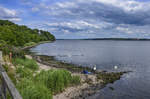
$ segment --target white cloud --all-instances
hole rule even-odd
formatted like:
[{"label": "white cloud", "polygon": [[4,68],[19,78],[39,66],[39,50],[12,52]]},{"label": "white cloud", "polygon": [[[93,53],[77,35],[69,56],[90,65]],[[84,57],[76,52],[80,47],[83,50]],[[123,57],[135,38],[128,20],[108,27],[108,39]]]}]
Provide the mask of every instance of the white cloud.
[{"label": "white cloud", "polygon": [[39,11],[39,8],[35,7],[34,8],[33,6],[32,11],[35,12]]},{"label": "white cloud", "polygon": [[121,32],[130,34],[135,33],[133,31],[126,27],[127,28],[122,27],[118,27],[115,29]]},{"label": "white cloud", "polygon": [[122,24],[118,26],[117,25],[116,29],[118,32],[130,34],[136,34],[134,35],[138,34],[145,35],[149,35],[150,31],[149,33],[149,25],[141,26],[134,26]]},{"label": "white cloud", "polygon": [[[55,33],[73,34],[72,35],[76,34],[83,36],[87,36],[87,34],[92,37],[99,34],[103,36],[103,35],[108,36],[112,36],[116,37],[116,35],[120,36],[121,35],[126,36],[131,35],[135,36],[136,34],[140,36],[143,35],[147,35],[148,31],[149,31],[150,21],[150,2],[141,2],[133,0],[67,0],[65,1],[52,4],[42,2],[42,3],[34,5],[31,10],[33,11],[37,11],[43,16],[48,19],[49,18],[46,23],[42,23],[46,25],[41,26],[50,30],[52,27],[51,31]],[[44,20],[44,18],[41,19]]]},{"label": "white cloud", "polygon": [[16,22],[18,22],[22,20],[21,18],[12,18],[8,19],[8,20]]},{"label": "white cloud", "polygon": [[62,3],[56,3],[55,7],[56,6],[62,8],[77,7],[79,7],[75,4],[77,3],[71,2],[66,2]]},{"label": "white cloud", "polygon": [[19,18],[16,11],[14,10],[8,9],[0,6],[0,19],[3,19],[13,21],[21,21],[21,18]]},{"label": "white cloud", "polygon": [[98,23],[85,21],[81,20],[76,20],[78,21],[63,22],[48,23],[46,23],[46,25],[51,26],[57,26],[55,27],[60,26],[66,26],[67,27],[80,29],[85,28],[90,28],[101,29],[109,27],[113,25],[113,24],[105,22],[102,22]]},{"label": "white cloud", "polygon": [[122,8],[127,11],[131,11],[144,10],[143,8],[148,8],[146,7],[150,8],[150,1],[149,3],[147,2],[141,2],[133,0],[92,0],[100,3],[109,4],[110,4],[114,6]]}]

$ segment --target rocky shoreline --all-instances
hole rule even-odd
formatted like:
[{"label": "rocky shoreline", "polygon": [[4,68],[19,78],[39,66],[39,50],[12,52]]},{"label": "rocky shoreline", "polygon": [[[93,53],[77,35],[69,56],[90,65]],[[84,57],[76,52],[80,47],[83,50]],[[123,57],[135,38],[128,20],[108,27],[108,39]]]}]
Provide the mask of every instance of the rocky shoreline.
[{"label": "rocky shoreline", "polygon": [[[53,98],[56,99],[85,99],[91,96],[92,96],[98,92],[108,84],[111,83],[113,83],[121,78],[123,74],[127,73],[130,71],[124,72],[111,72],[103,71],[97,70],[99,71],[93,71],[91,68],[87,67],[78,66],[74,64],[58,61],[52,56],[40,55],[36,55],[36,53],[30,52],[32,51],[28,50],[36,45],[34,45],[25,49],[26,53],[32,56],[32,58],[36,60],[41,66],[41,69],[43,65],[45,70],[45,68],[50,69],[65,69],[71,72],[73,76],[74,75],[77,75],[81,77],[81,81],[82,81],[81,85],[68,88],[63,92],[54,96]],[[92,73],[89,75],[82,74],[83,69],[84,70],[87,70]]]},{"label": "rocky shoreline", "polygon": [[[66,63],[59,61],[55,60],[54,57],[50,56],[41,55],[37,55],[34,53],[31,54],[33,58],[34,59],[41,64],[43,64],[52,68],[63,69],[69,70],[72,74],[82,75],[81,78],[82,79],[84,78],[83,82],[82,80],[82,85],[79,86],[79,88],[76,88],[76,85],[74,90],[72,90],[71,89],[67,92],[65,91],[53,97],[56,97],[53,99],[60,99],[65,96],[64,95],[65,93],[66,97],[69,97],[66,99],[85,99],[97,93],[100,89],[104,88],[107,84],[115,82],[115,81],[120,79],[121,78],[123,74],[127,73],[129,72],[113,72],[99,71],[93,72],[93,70],[91,68],[87,67],[77,66],[73,64]],[[82,74],[82,72],[83,70],[87,70],[93,74],[88,75]],[[84,84],[86,84],[87,85],[83,87]],[[95,78],[94,80],[92,79]]]}]

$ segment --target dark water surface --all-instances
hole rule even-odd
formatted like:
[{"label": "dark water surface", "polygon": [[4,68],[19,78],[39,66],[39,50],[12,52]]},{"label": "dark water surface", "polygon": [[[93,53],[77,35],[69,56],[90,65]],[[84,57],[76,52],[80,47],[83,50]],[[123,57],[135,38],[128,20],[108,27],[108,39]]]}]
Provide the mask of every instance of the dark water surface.
[{"label": "dark water surface", "polygon": [[[36,52],[39,54],[44,55],[55,56],[57,60],[64,61],[84,66],[91,66],[96,65],[98,69],[103,70],[112,71],[134,71],[132,72],[124,75],[121,79],[117,81],[113,84],[108,84],[107,87],[103,88],[102,90],[92,97],[92,99],[150,99],[150,41],[123,41],[103,40],[58,40],[53,43],[48,43],[42,44],[36,47],[31,49],[31,51]],[[115,64],[119,68],[116,70],[114,68]],[[113,91],[111,88],[108,87],[113,87],[114,89]]]}]

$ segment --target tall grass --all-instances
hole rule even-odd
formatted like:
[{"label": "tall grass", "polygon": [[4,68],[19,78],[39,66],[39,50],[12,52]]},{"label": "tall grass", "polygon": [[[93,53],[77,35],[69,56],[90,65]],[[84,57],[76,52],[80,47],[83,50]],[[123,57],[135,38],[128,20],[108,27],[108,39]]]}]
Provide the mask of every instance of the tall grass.
[{"label": "tall grass", "polygon": [[45,71],[43,70],[38,73],[34,72],[37,70],[38,70],[38,66],[36,62],[37,61],[35,61],[31,59],[23,59],[17,58],[13,60],[13,64],[15,64],[16,68],[16,72],[18,79],[17,78],[18,83],[16,85],[21,94],[23,98],[24,99],[52,99],[52,95],[62,92],[65,88],[73,85],[77,85],[80,84],[80,77],[78,76],[72,76],[70,72],[66,70],[60,69],[55,70],[51,70]]},{"label": "tall grass", "polygon": [[32,70],[37,70],[39,68],[35,60],[31,59],[26,59],[28,58],[23,59],[19,58],[15,58],[14,60],[13,58],[13,64],[17,65],[21,65],[25,67],[26,68],[28,68]]},{"label": "tall grass", "polygon": [[36,45],[36,43],[34,42],[30,42],[23,45],[26,46],[24,47]]},{"label": "tall grass", "polygon": [[3,46],[1,44],[2,48],[1,46],[0,51],[1,49],[4,55],[9,55],[11,51],[12,54],[12,57],[15,58],[25,58],[25,53],[22,49],[21,51],[21,48],[18,48],[11,45],[7,45],[7,44]]},{"label": "tall grass", "polygon": [[[67,87],[73,84],[70,84],[75,80],[74,77],[71,76],[71,73],[66,70],[50,70],[48,71],[41,71],[37,76],[36,74],[35,80],[39,82],[39,83],[43,83],[45,86],[51,90],[51,93],[52,91],[54,95],[55,94],[61,92]],[[77,80],[78,84],[80,83],[80,80]]]},{"label": "tall grass", "polygon": [[23,67],[18,67],[21,68],[17,70],[18,72],[18,74],[22,74],[24,76],[20,76],[23,77],[16,86],[17,86],[18,89],[23,97],[23,99],[52,99],[52,95],[55,94],[62,92],[65,88],[72,85],[72,83],[75,84],[79,84],[80,82],[79,77],[77,76],[71,76],[71,73],[69,71],[65,70],[52,70],[44,71],[44,70],[37,74],[38,75],[32,76],[27,75],[29,74],[24,73],[25,70],[27,72],[25,68],[23,72],[22,71]]},{"label": "tall grass", "polygon": [[78,76],[72,76],[71,83],[73,85],[79,85],[81,80],[82,79]]},{"label": "tall grass", "polygon": [[17,84],[17,88],[18,88],[23,98],[24,99],[52,99],[52,95],[50,91],[46,86],[41,83],[36,83],[31,80],[27,79],[23,78],[25,79],[21,79],[23,80],[21,81]]},{"label": "tall grass", "polygon": [[19,78],[32,78],[33,76],[33,71],[28,68],[24,68],[23,66],[18,66],[16,69],[16,73],[19,74]]}]

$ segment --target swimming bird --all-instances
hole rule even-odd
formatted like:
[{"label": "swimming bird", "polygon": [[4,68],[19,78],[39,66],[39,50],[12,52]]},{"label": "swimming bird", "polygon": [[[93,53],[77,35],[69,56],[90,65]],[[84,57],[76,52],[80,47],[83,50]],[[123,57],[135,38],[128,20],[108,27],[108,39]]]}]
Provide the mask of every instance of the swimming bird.
[{"label": "swimming bird", "polygon": [[94,71],[96,71],[96,64],[93,68]]},{"label": "swimming bird", "polygon": [[118,69],[118,66],[114,66],[114,69]]}]

